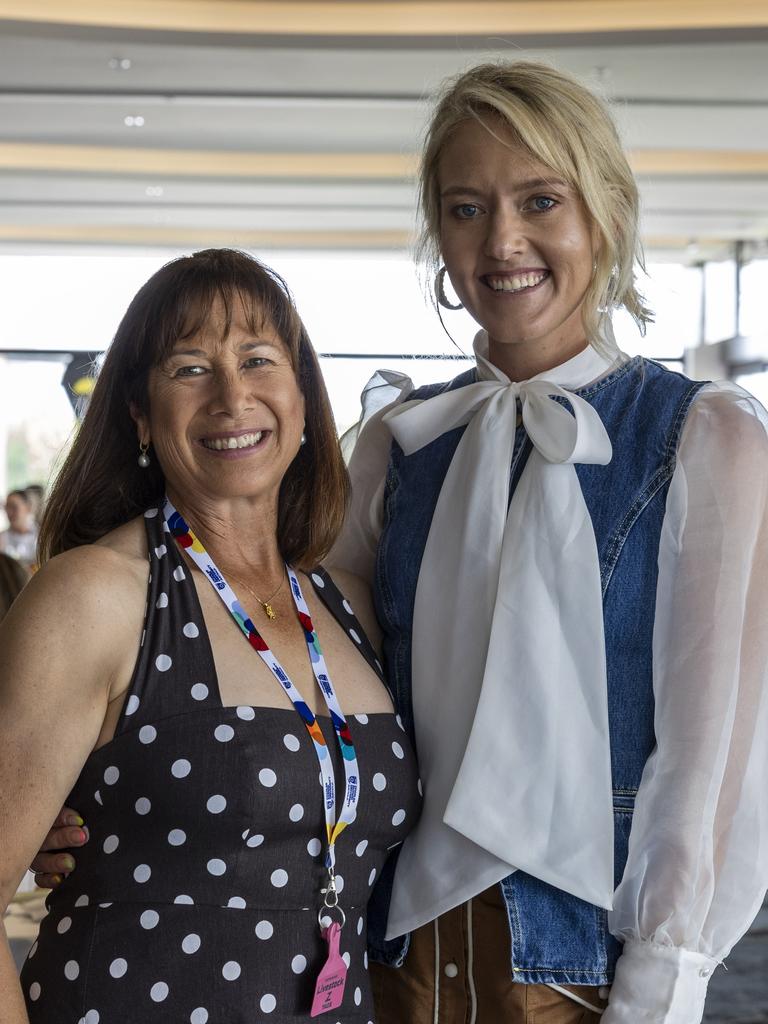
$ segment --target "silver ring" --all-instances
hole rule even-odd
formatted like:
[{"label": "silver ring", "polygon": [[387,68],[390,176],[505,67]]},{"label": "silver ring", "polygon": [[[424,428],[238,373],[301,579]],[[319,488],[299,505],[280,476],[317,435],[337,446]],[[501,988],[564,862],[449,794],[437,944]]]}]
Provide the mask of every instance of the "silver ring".
[{"label": "silver ring", "polygon": [[335,910],[340,914],[340,927],[343,928],[346,922],[346,916],[342,908],[338,904],[333,907],[322,906],[318,912],[318,923],[320,928],[324,929],[323,919],[327,917],[332,920],[330,913],[330,911]]}]

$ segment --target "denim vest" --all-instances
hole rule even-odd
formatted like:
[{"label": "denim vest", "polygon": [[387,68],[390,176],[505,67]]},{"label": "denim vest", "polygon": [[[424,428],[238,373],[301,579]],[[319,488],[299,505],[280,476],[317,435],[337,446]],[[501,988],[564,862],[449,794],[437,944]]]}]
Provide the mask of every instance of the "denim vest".
[{"label": "denim vest", "polygon": [[[655,744],[651,654],[660,538],[668,487],[674,469],[679,438],[690,405],[702,385],[637,356],[578,394],[595,407],[610,436],[614,454],[608,466],[577,465],[577,471],[596,536],[602,581],[614,808],[615,883],[619,885],[626,862],[634,802],[645,764]],[[378,550],[374,593],[378,617],[384,630],[385,668],[404,724],[414,739],[411,691],[411,628],[417,580],[432,518],[442,484],[465,427],[451,430],[409,457],[393,442],[387,474],[384,499],[384,526]],[[512,979],[521,983],[609,984],[622,946],[607,930],[607,912],[518,870],[500,883],[509,918]],[[369,943],[373,959],[392,965],[402,965],[408,946],[408,937],[386,943],[383,939],[395,858],[389,862],[369,904]],[[511,469],[511,494],[515,490],[531,448],[523,427],[517,429]],[[423,399],[473,383],[474,369],[447,384],[422,387],[410,397]]]}]

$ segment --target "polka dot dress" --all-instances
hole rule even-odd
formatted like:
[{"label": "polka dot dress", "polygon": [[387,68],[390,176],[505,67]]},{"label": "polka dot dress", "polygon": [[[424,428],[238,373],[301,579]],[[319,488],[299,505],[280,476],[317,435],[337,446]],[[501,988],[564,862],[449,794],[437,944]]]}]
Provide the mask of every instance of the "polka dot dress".
[{"label": "polka dot dress", "polygon": [[[20,975],[31,1024],[124,1024],[129,1021],[201,1024],[308,1021],[314,983],[325,957],[316,919],[323,869],[324,817],[318,763],[310,738],[293,708],[222,707],[211,649],[193,582],[157,511],[146,512],[151,567],[145,629],[134,675],[114,739],[91,755],[66,803],[80,810],[90,829],[90,843],[76,852],[78,868],[48,899],[48,913]],[[419,815],[420,803],[415,762],[408,740],[393,713],[348,717],[359,760],[361,795],[357,820],[342,836],[337,849],[339,897],[348,917],[340,949],[350,969],[342,1007],[322,1018],[332,1024],[365,1024],[374,1020],[367,970],[365,906],[390,848],[402,842]],[[353,613],[327,573],[320,568],[310,575],[317,594],[346,630],[363,657],[378,671],[375,655]],[[339,779],[344,777],[341,756],[329,719],[319,717]]]}]

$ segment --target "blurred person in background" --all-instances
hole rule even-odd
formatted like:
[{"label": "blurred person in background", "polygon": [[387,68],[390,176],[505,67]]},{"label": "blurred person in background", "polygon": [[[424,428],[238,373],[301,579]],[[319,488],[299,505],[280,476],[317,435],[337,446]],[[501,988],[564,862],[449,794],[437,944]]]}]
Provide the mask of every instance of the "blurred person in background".
[{"label": "blurred person in background", "polygon": [[35,521],[39,527],[43,515],[45,494],[43,486],[39,484],[29,484],[24,488],[24,492],[30,504]]},{"label": "blurred person in background", "polygon": [[[3,840],[0,898],[5,906],[64,798],[85,817],[91,834],[74,870],[57,886],[19,980],[6,940],[0,943],[2,1024],[189,1022],[306,1021],[314,1008],[339,1010],[346,1024],[366,1024],[374,1017],[366,950],[366,904],[388,853],[416,822],[420,805],[415,760],[384,683],[380,664],[361,622],[376,630],[366,585],[341,572],[345,595],[320,564],[343,522],[348,482],[329,401],[310,341],[282,278],[243,253],[213,249],[173,261],[155,274],[131,302],[108,352],[83,423],[50,496],[41,531],[42,566],[0,627],[0,808],[15,821]],[[64,831],[78,846],[87,838],[76,817]]]},{"label": "blurred person in background", "polygon": [[30,566],[35,563],[38,532],[33,502],[24,490],[12,490],[7,496],[4,507],[9,524],[9,529],[0,532],[0,551]]}]

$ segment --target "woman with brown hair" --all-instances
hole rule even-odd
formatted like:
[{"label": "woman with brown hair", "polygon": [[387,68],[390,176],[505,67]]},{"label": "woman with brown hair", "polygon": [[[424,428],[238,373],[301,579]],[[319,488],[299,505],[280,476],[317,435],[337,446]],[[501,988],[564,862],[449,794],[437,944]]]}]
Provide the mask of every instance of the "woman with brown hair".
[{"label": "woman with brown hair", "polygon": [[[168,263],[138,292],[117,331],[80,431],[50,497],[40,536],[44,564],[0,630],[0,787],[3,813],[15,826],[6,836],[0,872],[0,895],[6,904],[64,798],[86,818],[90,834],[73,871],[49,897],[49,911],[18,982],[7,941],[0,946],[0,985],[8,1024],[47,1022],[252,1021],[255,1015],[282,1022],[304,1021],[311,1012],[337,1011],[335,1019],[364,1024],[373,1017],[365,950],[366,904],[389,847],[401,841],[418,816],[415,762],[382,680],[378,659],[347,599],[319,564],[342,525],[347,483],[328,400],[312,347],[283,281],[244,253],[214,249]],[[375,628],[364,588],[340,574],[366,625]]]},{"label": "woman with brown hair", "polygon": [[0,553],[0,621],[6,615],[10,608],[12,603],[19,594],[28,580],[29,574],[20,562],[6,554]]}]

